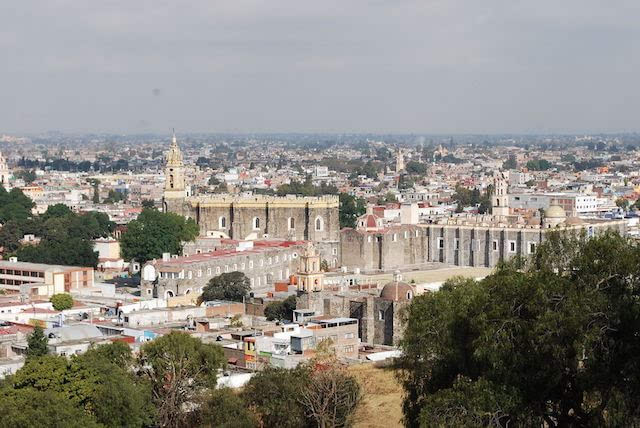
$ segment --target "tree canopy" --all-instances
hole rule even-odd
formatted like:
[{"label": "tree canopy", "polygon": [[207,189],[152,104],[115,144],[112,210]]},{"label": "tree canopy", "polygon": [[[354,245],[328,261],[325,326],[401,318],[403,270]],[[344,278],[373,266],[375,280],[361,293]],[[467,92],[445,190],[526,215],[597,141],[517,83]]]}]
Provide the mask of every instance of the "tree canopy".
[{"label": "tree canopy", "polygon": [[356,225],[357,218],[366,212],[366,205],[364,200],[360,198],[356,198],[353,196],[346,193],[339,193],[339,220],[341,228],[347,227],[354,228]]},{"label": "tree canopy", "polygon": [[244,273],[237,271],[222,274],[214,277],[209,280],[208,284],[204,287],[201,298],[203,301],[220,300],[228,300],[241,302],[245,298],[248,296],[251,289],[249,280]]},{"label": "tree canopy", "polygon": [[69,309],[73,307],[73,299],[71,295],[67,293],[59,293],[53,295],[50,300],[55,310],[60,311]]},{"label": "tree canopy", "polygon": [[284,301],[278,301],[269,303],[265,308],[264,313],[267,320],[271,321],[275,320],[284,321],[292,321],[293,317],[293,312],[296,308],[296,295],[288,296]]},{"label": "tree canopy", "polygon": [[27,351],[26,353],[28,357],[36,357],[48,354],[48,338],[44,335],[44,331],[40,325],[36,325],[32,333],[28,336],[27,347]]},{"label": "tree canopy", "polygon": [[[30,415],[37,412],[54,413],[54,409],[48,409],[49,404],[38,400],[28,403],[22,401],[25,397],[38,398],[48,397],[56,407],[60,407],[60,415],[51,418],[51,422],[45,421],[44,426],[94,426],[119,427],[138,427],[150,425],[154,417],[150,391],[146,383],[137,379],[127,367],[119,365],[119,361],[110,359],[108,351],[96,352],[91,350],[84,355],[74,356],[69,359],[60,356],[46,355],[27,359],[25,365],[10,378],[7,386],[0,390],[10,403],[8,411],[13,412],[13,406],[19,403],[23,404],[25,414]],[[11,417],[17,421],[21,420],[20,415],[15,413]],[[99,347],[121,347],[121,345],[110,344]],[[22,425],[18,424],[12,426],[35,426],[31,424]],[[6,404],[0,404],[0,409]]]},{"label": "tree canopy", "polygon": [[217,371],[224,365],[224,358],[222,350],[218,345],[206,344],[184,332],[175,331],[145,344],[142,348],[139,357],[140,365],[143,375],[151,382],[154,401],[158,410],[158,421],[161,426],[175,427],[182,426],[188,417],[183,410],[184,405],[195,400],[200,388],[215,388]]},{"label": "tree canopy", "polygon": [[163,213],[154,209],[144,208],[137,219],[128,223],[126,232],[121,236],[121,245],[123,257],[127,260],[135,260],[142,263],[155,258],[161,258],[163,253],[168,252],[172,254],[181,254],[183,242],[192,241],[198,234],[199,230],[197,225],[193,219],[187,219],[174,213]]},{"label": "tree canopy", "polygon": [[616,426],[630,426],[640,424],[640,364],[637,356],[640,351],[640,246],[613,232],[589,239],[584,235],[551,233],[530,260],[516,260],[502,265],[490,276],[480,281],[458,279],[447,282],[440,291],[416,297],[406,311],[406,329],[402,344],[401,375],[406,393],[404,410],[407,426]]}]

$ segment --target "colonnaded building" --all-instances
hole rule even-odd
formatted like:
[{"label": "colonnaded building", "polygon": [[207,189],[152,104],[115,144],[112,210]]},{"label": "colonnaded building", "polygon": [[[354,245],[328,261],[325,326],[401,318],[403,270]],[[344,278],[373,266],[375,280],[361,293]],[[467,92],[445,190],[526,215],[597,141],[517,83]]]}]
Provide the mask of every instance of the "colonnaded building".
[{"label": "colonnaded building", "polygon": [[458,266],[495,267],[499,262],[515,256],[526,257],[533,254],[549,232],[556,230],[583,232],[591,236],[606,230],[615,230],[624,235],[627,221],[568,216],[562,207],[554,203],[541,214],[536,210],[514,210],[509,207],[509,197],[505,178],[500,175],[495,179],[496,193],[493,198],[492,215],[474,215],[470,214],[425,220],[419,218],[417,205],[413,203],[401,204],[400,222],[385,223],[383,218],[376,215],[370,210],[358,219],[355,228],[346,228],[341,231],[341,266],[353,269],[389,271],[399,268],[419,267],[426,263],[441,263]]},{"label": "colonnaded building", "polygon": [[213,195],[194,196],[185,182],[185,168],[183,157],[174,134],[167,158],[165,172],[166,177],[162,209],[166,212],[173,212],[195,220],[199,226],[201,236],[242,241],[247,240],[283,239],[289,241],[312,241],[324,259],[332,266],[339,265],[339,242],[340,238],[339,215],[339,200],[337,196],[331,195],[319,197],[300,197],[292,195],[282,197],[255,195],[251,196]]}]

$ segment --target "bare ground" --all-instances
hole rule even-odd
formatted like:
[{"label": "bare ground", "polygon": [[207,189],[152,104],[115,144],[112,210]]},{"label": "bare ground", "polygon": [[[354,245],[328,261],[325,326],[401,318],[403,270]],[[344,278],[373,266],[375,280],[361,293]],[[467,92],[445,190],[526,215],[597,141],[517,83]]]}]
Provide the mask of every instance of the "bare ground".
[{"label": "bare ground", "polygon": [[382,428],[401,427],[403,390],[395,375],[395,371],[389,368],[379,368],[370,363],[350,367],[349,370],[359,381],[364,393],[363,401],[355,413],[355,428]]}]

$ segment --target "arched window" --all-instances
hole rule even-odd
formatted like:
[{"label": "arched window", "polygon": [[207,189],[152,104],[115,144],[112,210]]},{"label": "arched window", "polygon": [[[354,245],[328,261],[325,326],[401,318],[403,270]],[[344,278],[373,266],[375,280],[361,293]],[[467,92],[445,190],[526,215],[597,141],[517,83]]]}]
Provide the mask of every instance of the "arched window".
[{"label": "arched window", "polygon": [[258,217],[254,217],[253,220],[253,229],[259,229],[260,227],[260,219]]},{"label": "arched window", "polygon": [[323,221],[321,217],[317,217],[315,221],[315,230],[318,231],[322,231],[323,229]]},{"label": "arched window", "polygon": [[292,217],[291,216],[288,220],[288,229],[291,230],[295,229],[295,219]]}]

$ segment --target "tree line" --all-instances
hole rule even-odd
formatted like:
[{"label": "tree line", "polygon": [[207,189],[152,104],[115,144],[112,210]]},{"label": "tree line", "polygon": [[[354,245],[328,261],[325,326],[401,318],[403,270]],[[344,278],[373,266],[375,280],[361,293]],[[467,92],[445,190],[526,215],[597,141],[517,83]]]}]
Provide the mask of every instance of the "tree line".
[{"label": "tree line", "polygon": [[[34,203],[18,189],[12,189],[9,193],[0,186],[0,220],[2,224],[0,231],[0,244],[3,248],[5,257],[17,256],[19,260],[24,261],[42,263],[96,267],[98,260],[97,254],[93,249],[92,240],[102,237],[108,237],[113,231],[115,226],[104,213],[92,212],[76,214],[63,204],[50,205],[44,214],[38,215],[31,214]],[[41,239],[38,243],[20,243],[26,234],[31,234]]]},{"label": "tree line", "polygon": [[271,426],[288,427],[312,427],[351,426],[354,412],[361,399],[361,389],[355,378],[339,365],[330,352],[323,353],[308,364],[301,364],[295,369],[268,368],[255,374],[240,393],[217,386],[217,379],[226,365],[221,346],[208,344],[184,332],[175,331],[142,345],[138,354],[134,356],[129,346],[119,341],[92,347],[85,354],[66,357],[47,354],[47,338],[38,326],[28,338],[27,359],[23,367],[0,383],[0,427],[17,427],[46,426],[55,427],[247,427]]}]

